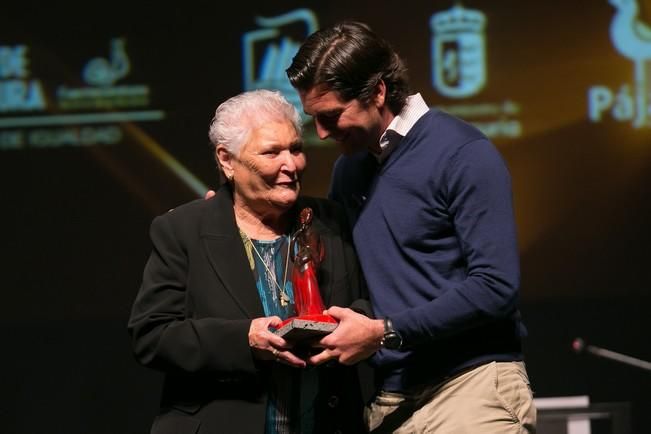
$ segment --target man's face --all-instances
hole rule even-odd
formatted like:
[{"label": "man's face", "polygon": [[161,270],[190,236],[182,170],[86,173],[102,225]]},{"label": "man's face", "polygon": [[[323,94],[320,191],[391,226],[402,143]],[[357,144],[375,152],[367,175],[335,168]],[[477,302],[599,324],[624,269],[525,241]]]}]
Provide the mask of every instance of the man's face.
[{"label": "man's face", "polygon": [[341,146],[343,153],[348,154],[366,148],[373,152],[379,152],[379,139],[387,124],[382,116],[382,110],[384,102],[384,93],[375,96],[373,103],[366,106],[356,99],[348,101],[343,101],[337,92],[329,90],[324,86],[320,85],[306,91],[299,92],[305,113],[313,117],[317,133],[320,139],[331,138]]}]

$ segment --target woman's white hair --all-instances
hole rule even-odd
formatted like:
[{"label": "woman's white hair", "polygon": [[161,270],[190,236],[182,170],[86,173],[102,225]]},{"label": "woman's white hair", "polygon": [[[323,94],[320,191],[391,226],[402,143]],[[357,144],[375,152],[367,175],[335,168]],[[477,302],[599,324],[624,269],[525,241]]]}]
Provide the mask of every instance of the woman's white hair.
[{"label": "woman's white hair", "polygon": [[219,145],[224,146],[232,155],[238,155],[242,145],[246,143],[252,131],[268,122],[279,121],[291,121],[299,137],[302,133],[302,121],[297,109],[282,96],[280,92],[263,89],[259,89],[242,93],[230,98],[218,106],[209,128],[209,137],[212,144],[215,148]]}]

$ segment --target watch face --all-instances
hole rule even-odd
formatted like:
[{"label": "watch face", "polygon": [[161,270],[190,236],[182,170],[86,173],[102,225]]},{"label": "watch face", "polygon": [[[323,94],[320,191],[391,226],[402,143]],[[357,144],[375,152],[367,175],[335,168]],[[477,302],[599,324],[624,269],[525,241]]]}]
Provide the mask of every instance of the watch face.
[{"label": "watch face", "polygon": [[402,343],[402,340],[400,336],[395,332],[389,332],[384,335],[384,347],[388,349],[399,349]]}]

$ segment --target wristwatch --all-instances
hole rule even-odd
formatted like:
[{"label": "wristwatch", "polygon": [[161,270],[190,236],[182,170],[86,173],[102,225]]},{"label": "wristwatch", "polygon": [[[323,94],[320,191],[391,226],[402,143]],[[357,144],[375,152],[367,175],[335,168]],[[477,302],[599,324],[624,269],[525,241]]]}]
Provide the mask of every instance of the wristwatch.
[{"label": "wristwatch", "polygon": [[394,350],[398,350],[402,347],[403,341],[401,335],[394,329],[391,320],[388,318],[384,318],[384,334],[381,342],[381,346],[388,349]]}]

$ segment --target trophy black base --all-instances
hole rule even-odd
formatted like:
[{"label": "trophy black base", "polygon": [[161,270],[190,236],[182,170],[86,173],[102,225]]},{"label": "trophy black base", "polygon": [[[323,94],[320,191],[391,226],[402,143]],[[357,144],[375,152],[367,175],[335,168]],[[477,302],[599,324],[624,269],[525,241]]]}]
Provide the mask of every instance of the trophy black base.
[{"label": "trophy black base", "polygon": [[313,316],[308,316],[291,318],[283,322],[274,332],[276,334],[284,338],[285,340],[295,342],[308,340],[328,334],[334,330],[338,325],[337,321],[326,315],[315,315]]}]

